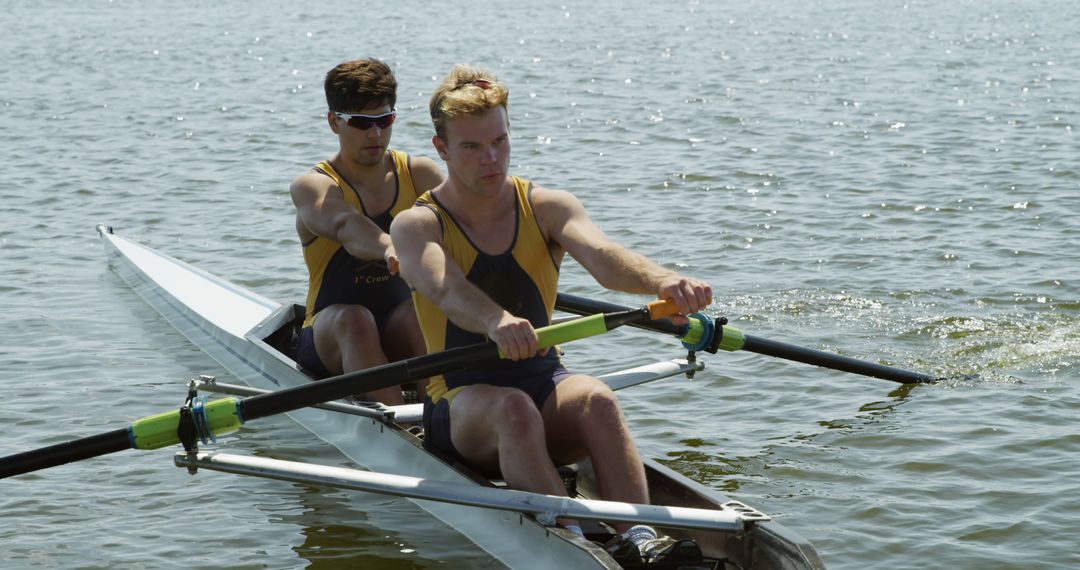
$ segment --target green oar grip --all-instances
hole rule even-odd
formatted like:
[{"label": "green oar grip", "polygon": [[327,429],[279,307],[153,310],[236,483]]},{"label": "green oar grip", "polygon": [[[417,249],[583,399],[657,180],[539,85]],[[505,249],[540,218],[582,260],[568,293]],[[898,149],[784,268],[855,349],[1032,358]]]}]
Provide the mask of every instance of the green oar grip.
[{"label": "green oar grip", "polygon": [[[604,314],[596,314],[544,327],[536,330],[539,341],[539,345],[541,349],[552,347],[556,345],[602,334],[608,330],[605,324]],[[506,358],[500,348],[499,353],[500,358]]]},{"label": "green oar grip", "polygon": [[[180,421],[179,409],[135,420],[129,428],[132,448],[150,450],[177,444],[181,442],[177,434]],[[238,412],[238,400],[234,398],[225,398],[205,403],[205,413],[212,434],[217,435],[228,433],[238,430],[242,422]]]}]

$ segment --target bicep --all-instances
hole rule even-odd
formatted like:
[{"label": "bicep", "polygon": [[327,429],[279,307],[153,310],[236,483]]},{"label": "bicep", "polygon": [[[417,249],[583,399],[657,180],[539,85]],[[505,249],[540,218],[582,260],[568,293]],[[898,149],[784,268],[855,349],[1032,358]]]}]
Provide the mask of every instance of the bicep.
[{"label": "bicep", "polygon": [[538,194],[535,206],[550,240],[557,244],[587,269],[594,262],[593,258],[611,242],[607,235],[590,219],[584,207],[578,199],[569,193],[560,191],[544,190],[542,194]]},{"label": "bicep", "polygon": [[432,292],[441,287],[448,264],[446,254],[439,242],[439,223],[432,213],[419,205],[398,215],[391,224],[390,235],[395,251],[398,255],[401,275],[408,283],[429,298]]},{"label": "bicep", "polygon": [[307,228],[314,234],[332,239],[336,239],[336,228],[341,225],[342,218],[356,212],[344,200],[338,187],[327,184],[320,184],[321,180],[313,180],[308,177],[301,177],[290,187],[290,193],[300,219]]}]

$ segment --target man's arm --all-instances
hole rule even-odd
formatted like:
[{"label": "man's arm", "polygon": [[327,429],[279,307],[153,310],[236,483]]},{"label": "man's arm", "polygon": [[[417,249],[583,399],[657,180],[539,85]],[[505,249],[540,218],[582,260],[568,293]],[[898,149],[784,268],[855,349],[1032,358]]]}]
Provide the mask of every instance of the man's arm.
[{"label": "man's arm", "polygon": [[497,343],[504,355],[514,360],[530,357],[537,352],[538,338],[529,320],[516,317],[506,311],[466,278],[458,265],[450,259],[440,243],[440,225],[434,213],[425,207],[418,206],[397,215],[391,225],[391,237],[399,259],[401,275],[419,293],[437,305],[457,326],[469,331],[484,334]]},{"label": "man's arm", "polygon": [[328,177],[310,172],[297,178],[290,187],[290,193],[301,223],[312,233],[341,244],[349,254],[361,259],[386,259],[391,246],[391,238],[366,216],[359,212],[344,200],[341,189]]},{"label": "man's arm", "polygon": [[[435,162],[430,158],[419,156],[411,156],[410,161],[410,168],[414,189],[418,195],[422,195],[436,187],[443,182],[443,174]],[[391,274],[399,274],[400,268],[400,261],[391,239],[391,245],[386,249],[385,260]]]},{"label": "man's arm", "polygon": [[702,309],[711,302],[712,291],[708,284],[664,268],[642,255],[632,251],[613,241],[589,218],[581,202],[569,192],[533,187],[532,200],[539,222],[549,238],[557,243],[584,267],[605,288],[632,293],[656,294],[659,298],[675,300],[684,316]]}]

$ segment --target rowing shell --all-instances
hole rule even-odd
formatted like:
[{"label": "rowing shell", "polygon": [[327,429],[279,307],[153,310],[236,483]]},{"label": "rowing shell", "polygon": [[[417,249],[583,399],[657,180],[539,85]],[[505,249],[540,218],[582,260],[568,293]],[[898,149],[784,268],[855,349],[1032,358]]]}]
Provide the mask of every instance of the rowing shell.
[{"label": "rowing shell", "polygon": [[[164,254],[113,234],[111,228],[98,226],[113,268],[134,290],[191,341],[239,379],[255,389],[276,390],[310,383],[312,379],[299,370],[287,348],[303,316],[303,306],[279,303]],[[452,484],[497,488],[501,482],[484,479],[463,466],[450,463],[424,448],[422,440],[386,416],[366,417],[323,408],[306,408],[287,413],[292,419],[366,469]],[[421,507],[510,567],[527,567],[539,560],[556,561],[561,568],[620,568],[618,564],[593,542],[557,527],[541,525],[534,517],[510,510],[478,508],[441,500],[412,499]],[[717,568],[814,570],[825,567],[811,544],[802,537],[766,517],[748,523],[740,533],[660,526],[661,533],[694,539]],[[674,507],[723,510],[732,500],[651,460],[644,460],[652,503]],[[601,378],[616,388],[699,369],[701,364],[669,360]],[[577,464],[576,490],[581,499],[599,498],[590,462]],[[604,528],[585,529],[592,539]]]}]

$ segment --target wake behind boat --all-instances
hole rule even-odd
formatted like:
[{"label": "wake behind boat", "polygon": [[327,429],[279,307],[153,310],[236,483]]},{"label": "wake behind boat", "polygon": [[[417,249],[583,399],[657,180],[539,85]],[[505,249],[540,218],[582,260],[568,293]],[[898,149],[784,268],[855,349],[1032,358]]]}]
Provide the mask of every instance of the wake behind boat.
[{"label": "wake behind boat", "polygon": [[[308,407],[288,412],[291,418],[361,466],[384,475],[216,453],[183,454],[176,459],[182,465],[404,495],[510,567],[531,567],[539,561],[565,568],[622,568],[599,545],[613,536],[610,528],[598,521],[583,524],[589,541],[551,524],[555,516],[571,512],[583,519],[646,518],[663,534],[696,540],[705,558],[689,566],[641,566],[734,569],[812,569],[825,568],[813,547],[803,538],[742,503],[736,502],[651,460],[644,459],[653,507],[591,501],[600,495],[588,460],[564,470],[573,501],[507,490],[502,482],[481,477],[462,465],[450,463],[424,447],[422,436],[398,424],[415,417],[416,407],[356,411],[354,406],[335,404],[318,408]],[[171,257],[113,234],[111,228],[98,226],[112,265],[127,283],[191,341],[239,379],[255,389],[274,391],[311,384],[312,379],[300,370],[293,359],[292,342],[305,314],[303,306],[278,303]],[[601,377],[616,389],[700,369],[701,363],[683,361],[661,362]]]}]

